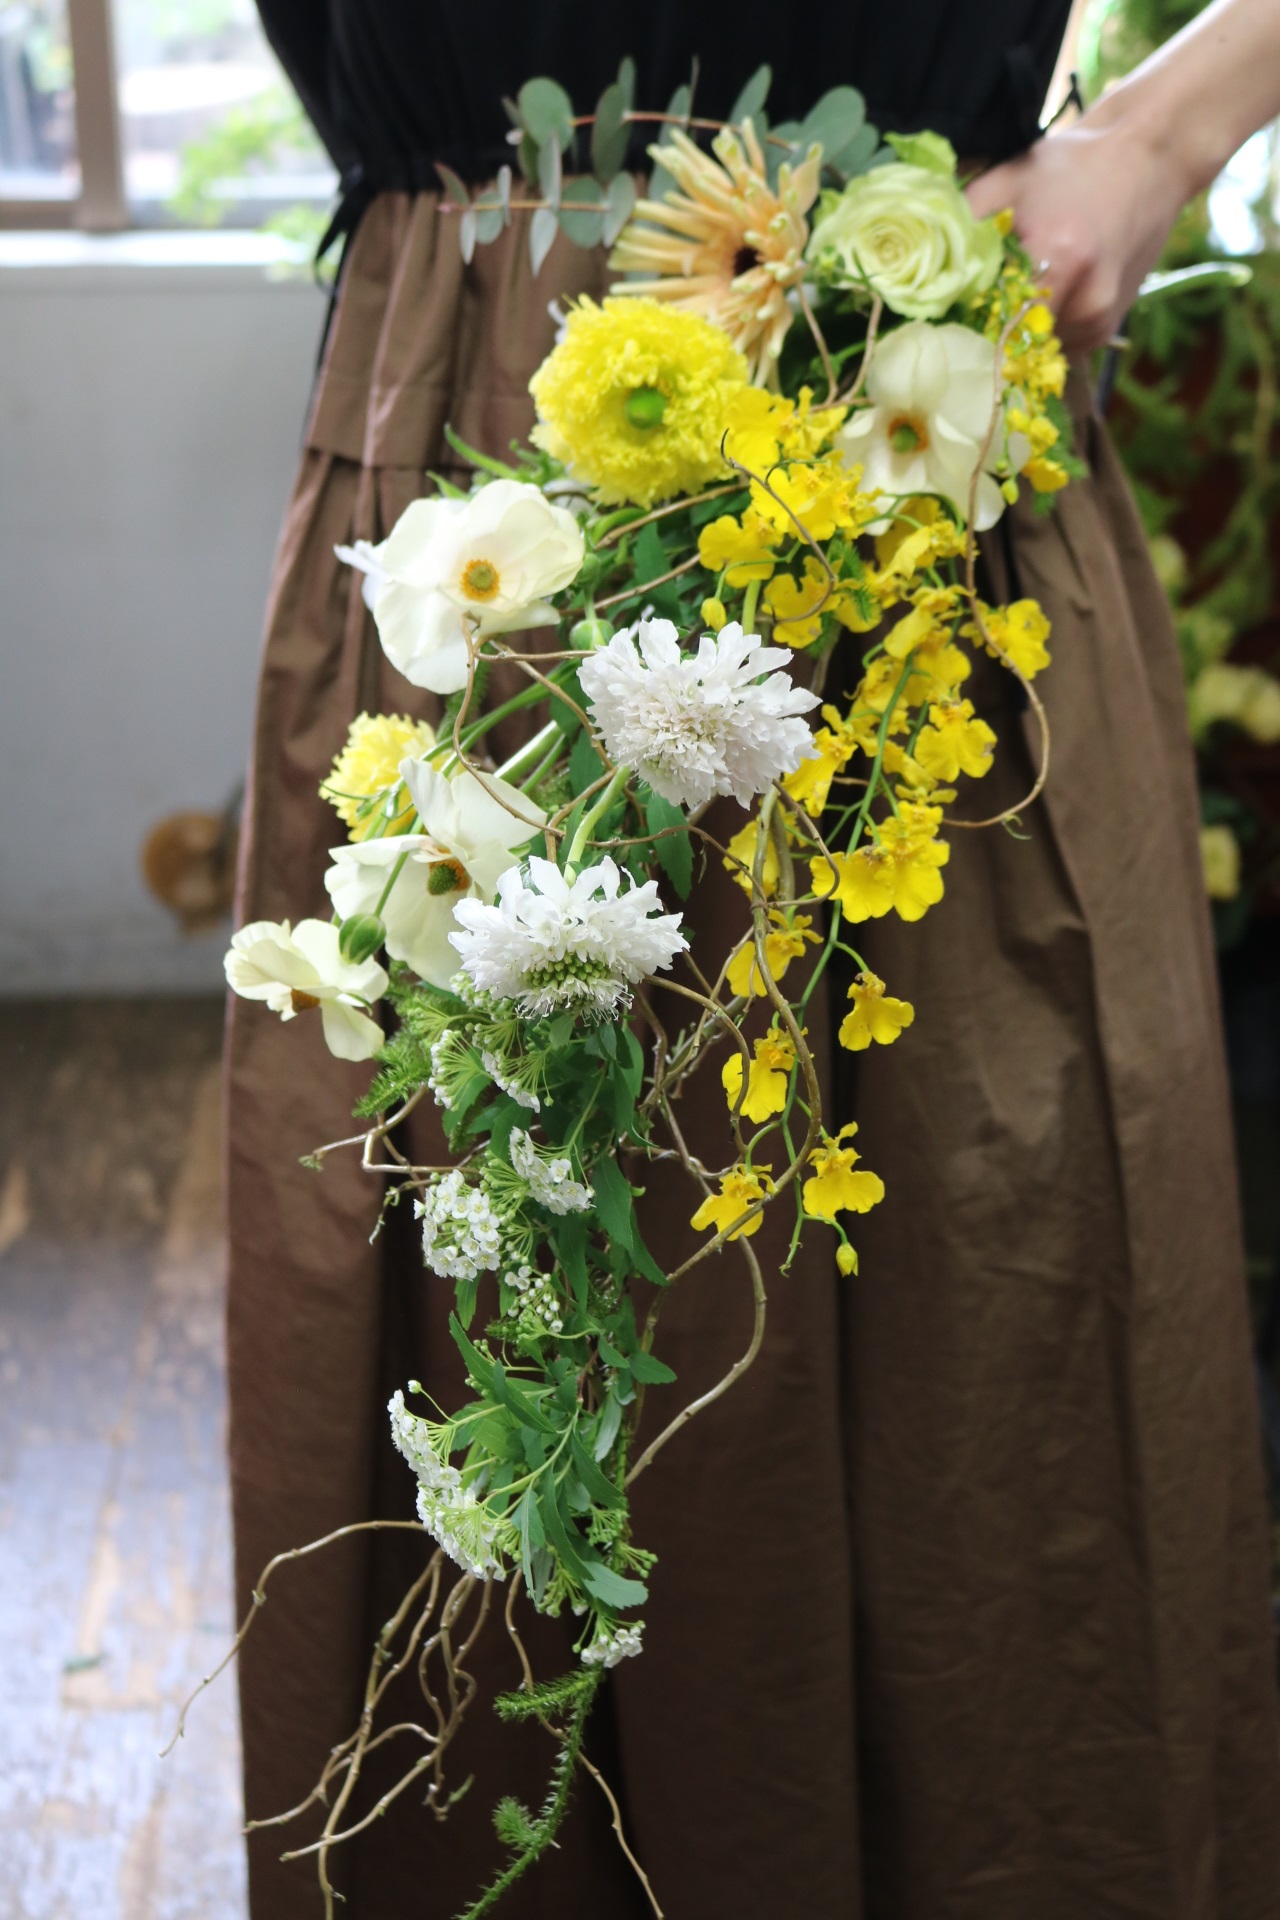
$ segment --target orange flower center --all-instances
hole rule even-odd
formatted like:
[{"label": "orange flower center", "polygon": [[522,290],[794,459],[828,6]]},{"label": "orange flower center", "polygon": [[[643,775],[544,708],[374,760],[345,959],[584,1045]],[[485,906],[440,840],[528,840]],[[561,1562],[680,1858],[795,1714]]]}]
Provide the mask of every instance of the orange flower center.
[{"label": "orange flower center", "polygon": [[500,588],[500,574],[490,561],[483,559],[472,559],[466,566],[462,574],[461,585],[463,592],[470,600],[484,602],[492,600]]},{"label": "orange flower center", "polygon": [[320,999],[297,988],[292,988],[290,996],[293,1013],[297,1013],[316,1008],[321,1004]]},{"label": "orange flower center", "polygon": [[430,866],[428,870],[428,893],[434,897],[467,890],[471,884],[471,877],[460,861],[455,858],[448,858]]},{"label": "orange flower center", "polygon": [[930,442],[926,422],[919,414],[898,414],[889,421],[887,436],[891,450],[898,454],[914,453],[927,447]]}]

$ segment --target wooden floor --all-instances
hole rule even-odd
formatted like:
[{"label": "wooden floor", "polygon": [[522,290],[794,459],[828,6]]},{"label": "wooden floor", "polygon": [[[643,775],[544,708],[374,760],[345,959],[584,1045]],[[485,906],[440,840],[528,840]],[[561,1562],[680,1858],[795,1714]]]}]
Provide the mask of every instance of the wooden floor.
[{"label": "wooden floor", "polygon": [[221,1314],[223,1282],[218,1193],[219,1003],[173,1000],[148,1002],[0,1003],[0,1661],[0,1909],[4,1920],[244,1920],[234,1675],[229,1674],[198,1704],[181,1747],[161,1761],[182,1698],[225,1650],[231,1622]]}]

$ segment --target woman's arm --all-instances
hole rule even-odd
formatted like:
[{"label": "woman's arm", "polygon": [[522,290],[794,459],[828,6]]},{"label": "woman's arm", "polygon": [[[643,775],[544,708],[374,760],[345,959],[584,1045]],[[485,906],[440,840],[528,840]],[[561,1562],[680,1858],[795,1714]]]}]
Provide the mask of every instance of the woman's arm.
[{"label": "woman's arm", "polygon": [[968,197],[979,216],[1012,207],[1017,229],[1035,262],[1044,262],[1064,344],[1074,352],[1101,345],[1115,332],[1145,275],[1156,262],[1175,218],[1185,202],[1208,185],[1244,140],[1280,112],[1280,0],[1216,0],[1214,4],[1096,103],[1076,124],[1051,133],[1018,159],[993,169],[971,184]]}]

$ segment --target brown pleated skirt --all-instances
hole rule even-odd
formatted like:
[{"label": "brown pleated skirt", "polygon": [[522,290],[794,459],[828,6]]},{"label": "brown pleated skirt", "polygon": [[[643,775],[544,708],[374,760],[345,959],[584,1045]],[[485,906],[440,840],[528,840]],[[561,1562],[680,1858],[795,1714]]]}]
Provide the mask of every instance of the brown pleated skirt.
[{"label": "brown pleated skirt", "polygon": [[[888,1200],[858,1225],[862,1277],[842,1281],[821,1229],[783,1278],[781,1222],[756,1238],[770,1288],[769,1329],[756,1367],[637,1484],[636,1537],[658,1550],[643,1658],[616,1670],[593,1737],[669,1920],[1280,1920],[1280,1785],[1263,1511],[1229,1121],[1181,688],[1169,619],[1108,440],[1083,406],[1078,433],[1091,470],[1044,519],[1012,512],[989,560],[1002,588],[1039,597],[1053,621],[1051,784],[1019,832],[954,832],[945,901],[919,925],[865,930],[867,957],[919,1013],[899,1044],[860,1059],[855,1098],[866,1162],[887,1180]],[[499,453],[531,420],[526,381],[553,341],[549,300],[601,288],[601,260],[560,245],[534,282],[519,227],[465,268],[431,197],[383,196],[371,206],[351,247],[270,600],[241,881],[240,920],[327,913],[321,875],[340,830],[315,791],[357,710],[432,711],[388,666],[335,542],[381,537],[446,457],[442,426]],[[305,1171],[299,1156],[343,1133],[368,1076],[329,1057],[318,1030],[235,1003],[230,1022],[231,1438],[240,1601],[270,1555],[369,1516],[411,1514],[413,1483],[386,1440],[385,1399],[413,1375],[449,1402],[462,1388],[444,1323],[451,1288],[424,1271],[411,1220],[396,1212],[371,1242],[381,1195],[351,1156]],[[425,1557],[413,1535],[363,1535],[280,1573],[240,1663],[248,1813],[259,1820],[300,1800],[358,1713],[371,1638]],[[489,1811],[509,1791],[537,1804],[553,1752],[542,1732],[499,1727],[487,1700],[517,1675],[496,1620],[477,1657],[484,1688],[452,1758],[469,1790],[442,1826],[409,1793],[334,1860],[351,1920],[450,1920],[498,1858]],[[507,1899],[511,1920],[629,1920],[647,1910],[611,1836],[605,1801],[583,1780],[560,1848]],[[661,1344],[681,1380],[651,1397],[663,1419],[745,1347],[752,1321],[746,1272],[731,1248],[667,1301]],[[253,1920],[302,1920],[321,1911],[311,1863],[277,1861],[316,1828],[251,1838]],[[998,763],[974,799],[991,812],[1029,785],[1034,741],[1006,686],[991,685]],[[666,1262],[689,1243],[690,1194],[659,1169],[646,1200],[648,1238]],[[728,941],[743,923],[742,899],[709,867],[692,907],[709,940]],[[560,1623],[537,1623],[534,1663],[549,1676],[572,1657]],[[684,1116],[695,1141],[724,1125],[715,1074]],[[362,1808],[396,1777],[384,1750]]]}]

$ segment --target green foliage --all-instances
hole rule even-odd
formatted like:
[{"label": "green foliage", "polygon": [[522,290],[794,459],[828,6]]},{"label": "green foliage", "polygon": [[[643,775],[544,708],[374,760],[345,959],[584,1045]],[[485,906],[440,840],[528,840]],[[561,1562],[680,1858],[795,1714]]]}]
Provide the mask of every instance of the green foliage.
[{"label": "green foliage", "polygon": [[258,169],[277,164],[283,156],[295,156],[306,164],[324,165],[324,154],[296,96],[282,85],[264,92],[246,105],[230,108],[210,132],[184,146],[179,183],[168,205],[179,218],[193,225],[217,225],[233,198],[235,183]]}]

